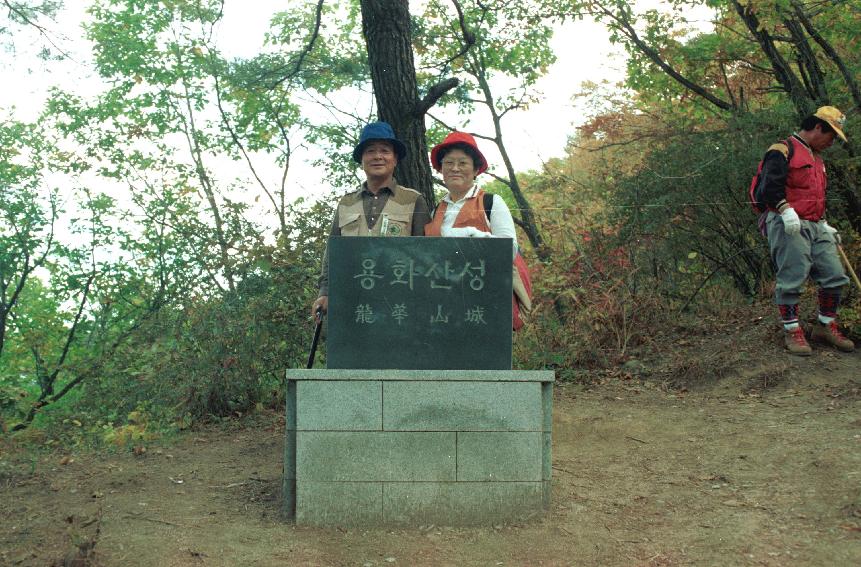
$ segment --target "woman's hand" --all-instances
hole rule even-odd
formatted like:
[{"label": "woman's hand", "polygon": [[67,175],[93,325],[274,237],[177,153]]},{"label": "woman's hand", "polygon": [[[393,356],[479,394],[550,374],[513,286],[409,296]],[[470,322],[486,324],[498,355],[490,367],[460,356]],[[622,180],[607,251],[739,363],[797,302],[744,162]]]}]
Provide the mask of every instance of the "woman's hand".
[{"label": "woman's hand", "polygon": [[442,229],[440,234],[444,237],[490,237],[493,235],[488,232],[484,232],[474,227],[458,227],[454,228]]}]

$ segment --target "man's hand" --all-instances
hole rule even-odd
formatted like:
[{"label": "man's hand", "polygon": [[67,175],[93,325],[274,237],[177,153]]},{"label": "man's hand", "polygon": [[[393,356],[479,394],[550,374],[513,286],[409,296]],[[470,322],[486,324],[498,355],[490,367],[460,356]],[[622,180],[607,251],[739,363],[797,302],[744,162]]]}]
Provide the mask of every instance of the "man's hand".
[{"label": "man's hand", "polygon": [[[321,315],[327,313],[328,309],[328,296],[319,296],[312,305],[311,310],[311,316],[315,323],[319,323],[322,319]],[[321,312],[318,315],[318,309]]]},{"label": "man's hand", "polygon": [[788,206],[780,215],[783,221],[785,232],[788,235],[796,235],[800,233],[800,219],[794,209]]},{"label": "man's hand", "polygon": [[820,222],[822,230],[828,234],[832,234],[834,239],[837,244],[841,244],[842,242],[841,238],[836,228],[835,228],[828,224],[826,220],[821,220]]}]

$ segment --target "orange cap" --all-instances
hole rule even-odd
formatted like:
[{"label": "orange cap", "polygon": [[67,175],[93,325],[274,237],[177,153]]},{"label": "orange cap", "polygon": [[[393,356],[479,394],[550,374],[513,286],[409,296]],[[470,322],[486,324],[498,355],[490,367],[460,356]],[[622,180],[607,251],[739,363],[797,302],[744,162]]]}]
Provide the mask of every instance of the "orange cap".
[{"label": "orange cap", "polygon": [[828,123],[836,133],[843,141],[847,141],[847,138],[843,130],[845,123],[845,116],[838,108],[831,106],[822,106],[812,115]]},{"label": "orange cap", "polygon": [[477,173],[479,174],[487,170],[488,165],[486,159],[480,151],[473,136],[464,132],[453,131],[440,143],[433,147],[430,157],[432,165],[436,171],[441,171],[441,160],[439,156],[440,151],[450,146],[458,144],[463,144],[472,148],[478,155],[480,159],[480,163],[474,164],[478,169]]}]

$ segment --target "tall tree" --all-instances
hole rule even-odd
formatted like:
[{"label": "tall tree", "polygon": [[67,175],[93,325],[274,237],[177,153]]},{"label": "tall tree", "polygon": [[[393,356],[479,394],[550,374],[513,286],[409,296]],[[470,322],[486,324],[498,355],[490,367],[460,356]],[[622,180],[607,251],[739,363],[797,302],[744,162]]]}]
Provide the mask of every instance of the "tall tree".
[{"label": "tall tree", "polygon": [[[200,2],[141,3],[128,0],[98,0],[90,10],[95,19],[87,31],[94,42],[98,70],[113,86],[97,103],[78,109],[77,115],[89,121],[112,153],[102,152],[115,176],[127,180],[133,191],[167,184],[179,204],[189,196],[200,196],[197,228],[188,226],[188,237],[194,242],[213,286],[234,290],[244,275],[237,270],[239,250],[259,234],[259,229],[246,213],[252,203],[247,194],[254,191],[276,216],[279,234],[288,231],[286,193],[294,126],[300,122],[297,108],[290,98],[291,83],[264,86],[251,80],[260,74],[261,61],[227,63],[214,45],[213,30],[222,17],[222,3],[215,0]],[[240,192],[234,185],[239,175],[219,167],[226,159],[243,163],[253,182]],[[281,168],[280,180],[273,186],[255,165],[271,159]],[[192,221],[186,214],[185,226]]]},{"label": "tall tree", "polygon": [[411,20],[408,0],[361,0],[363,34],[366,40],[369,66],[380,119],[390,123],[398,136],[407,146],[407,158],[398,164],[396,175],[400,182],[421,192],[430,205],[435,204],[426,139],[425,114],[447,91],[457,86],[458,80],[453,78],[442,81],[431,87],[423,98],[419,99],[412,45]]}]

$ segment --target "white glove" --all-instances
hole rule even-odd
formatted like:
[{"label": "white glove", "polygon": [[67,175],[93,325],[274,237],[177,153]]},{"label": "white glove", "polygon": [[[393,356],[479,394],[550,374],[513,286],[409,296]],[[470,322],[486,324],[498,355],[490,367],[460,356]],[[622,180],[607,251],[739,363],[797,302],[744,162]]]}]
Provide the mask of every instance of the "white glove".
[{"label": "white glove", "polygon": [[824,232],[828,234],[832,234],[834,239],[837,244],[841,244],[841,238],[836,228],[835,228],[828,224],[824,219],[820,221],[821,228]]},{"label": "white glove", "polygon": [[441,230],[441,235],[445,237],[490,237],[491,233],[484,232],[474,227],[460,227]]},{"label": "white glove", "polygon": [[783,221],[785,232],[788,235],[795,235],[800,233],[800,219],[794,209],[788,206],[780,215]]}]

